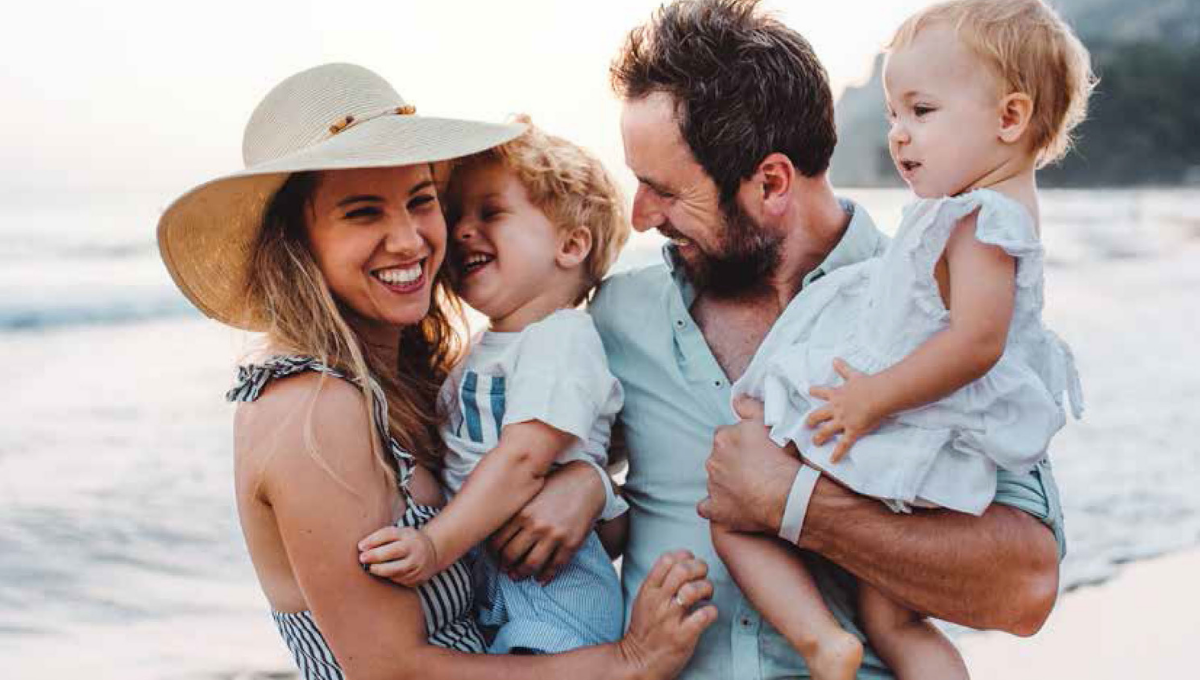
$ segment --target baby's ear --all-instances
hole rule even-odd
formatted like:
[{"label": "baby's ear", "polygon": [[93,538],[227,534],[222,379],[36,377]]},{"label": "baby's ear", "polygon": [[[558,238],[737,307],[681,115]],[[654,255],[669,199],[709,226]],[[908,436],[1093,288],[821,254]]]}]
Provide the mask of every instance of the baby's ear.
[{"label": "baby's ear", "polygon": [[569,269],[579,266],[585,262],[593,246],[592,232],[584,226],[577,226],[568,230],[564,230],[560,235],[558,251],[556,255],[556,261],[559,266],[565,269]]},{"label": "baby's ear", "polygon": [[1023,136],[1027,130],[1033,114],[1034,104],[1031,98],[1025,93],[1018,92],[1007,95],[1000,103],[999,138],[1004,142],[1010,144],[1018,142]]}]

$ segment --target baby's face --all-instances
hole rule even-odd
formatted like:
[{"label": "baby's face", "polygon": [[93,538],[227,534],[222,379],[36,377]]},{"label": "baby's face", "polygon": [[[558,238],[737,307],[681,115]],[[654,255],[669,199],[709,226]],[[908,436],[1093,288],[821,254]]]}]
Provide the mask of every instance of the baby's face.
[{"label": "baby's face", "polygon": [[890,154],[901,176],[919,197],[938,197],[959,194],[999,166],[1004,161],[1004,148],[998,135],[1001,123],[1001,85],[992,71],[959,40],[952,27],[939,23],[923,28],[910,44],[890,52],[885,66],[883,82],[891,127],[888,136]]},{"label": "baby's face", "polygon": [[491,319],[494,327],[545,293],[547,287],[556,277],[556,260],[560,239],[559,231],[540,209],[529,200],[528,192],[513,172],[499,163],[486,163],[471,166],[457,172],[453,183],[462,189],[455,192],[450,229],[451,241],[449,263],[458,292],[468,304]]}]

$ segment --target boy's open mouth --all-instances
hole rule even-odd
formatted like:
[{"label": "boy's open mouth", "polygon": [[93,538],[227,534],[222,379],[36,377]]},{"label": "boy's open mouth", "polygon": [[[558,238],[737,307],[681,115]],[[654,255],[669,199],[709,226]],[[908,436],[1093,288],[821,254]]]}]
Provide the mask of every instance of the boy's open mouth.
[{"label": "boy's open mouth", "polygon": [[462,263],[462,269],[464,276],[469,276],[497,259],[492,255],[484,253],[474,253],[463,258]]}]

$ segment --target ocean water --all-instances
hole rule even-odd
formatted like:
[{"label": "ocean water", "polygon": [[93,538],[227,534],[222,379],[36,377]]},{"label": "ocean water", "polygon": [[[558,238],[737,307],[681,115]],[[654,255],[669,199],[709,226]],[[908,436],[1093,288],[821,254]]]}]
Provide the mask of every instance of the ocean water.
[{"label": "ocean water", "polygon": [[[157,258],[151,229],[158,212],[153,202],[130,197],[104,205],[0,208],[0,355],[5,358],[0,401],[0,650],[5,678],[290,678],[291,664],[276,635],[244,550],[232,501],[231,408],[221,398],[251,338],[202,318],[176,293]],[[1043,191],[1043,232],[1048,251],[1046,321],[1074,347],[1088,400],[1084,421],[1069,424],[1055,441],[1052,454],[1066,514],[1069,554],[1063,566],[1063,588],[1104,581],[1124,562],[1200,544],[1200,418],[1200,360],[1194,352],[1200,332],[1200,191]],[[900,190],[847,191],[864,204],[885,231],[894,227],[907,196]],[[657,237],[636,235],[621,266],[633,266],[657,258]],[[1179,583],[1181,590],[1197,597],[1197,586]]]}]

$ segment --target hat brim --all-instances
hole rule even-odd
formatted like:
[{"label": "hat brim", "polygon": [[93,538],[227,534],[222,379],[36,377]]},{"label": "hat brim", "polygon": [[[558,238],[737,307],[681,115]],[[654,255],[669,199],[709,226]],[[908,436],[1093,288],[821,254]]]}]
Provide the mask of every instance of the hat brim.
[{"label": "hat brim", "polygon": [[262,163],[197,186],[173,202],[159,220],[157,236],[160,253],[170,275],[184,295],[206,315],[225,324],[248,330],[264,330],[269,323],[246,297],[249,263],[267,206],[289,175],[297,172],[413,165],[448,160],[492,148],[524,133],[525,125],[503,125],[409,115],[389,115],[371,119],[293,154]]}]

